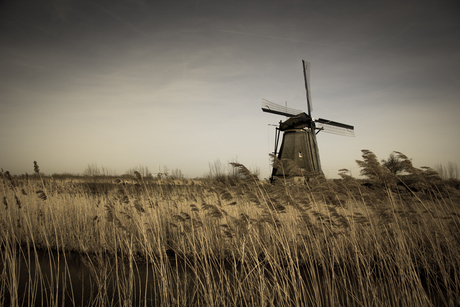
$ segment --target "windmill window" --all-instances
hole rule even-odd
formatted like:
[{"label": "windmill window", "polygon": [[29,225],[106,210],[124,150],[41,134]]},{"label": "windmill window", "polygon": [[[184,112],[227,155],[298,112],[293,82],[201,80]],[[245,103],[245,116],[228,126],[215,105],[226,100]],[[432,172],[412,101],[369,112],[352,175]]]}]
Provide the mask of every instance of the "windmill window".
[{"label": "windmill window", "polygon": [[302,152],[299,152],[299,158],[302,158]]}]

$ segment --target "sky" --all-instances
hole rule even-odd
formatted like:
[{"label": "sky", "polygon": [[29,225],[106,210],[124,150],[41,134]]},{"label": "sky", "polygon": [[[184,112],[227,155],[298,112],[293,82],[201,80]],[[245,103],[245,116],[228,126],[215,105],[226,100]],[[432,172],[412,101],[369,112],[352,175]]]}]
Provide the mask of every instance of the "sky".
[{"label": "sky", "polygon": [[339,169],[347,168],[356,176],[360,173],[355,160],[361,159],[361,149],[372,150],[379,159],[386,159],[392,151],[399,151],[411,158],[416,167],[460,162],[460,3],[456,1],[406,1],[198,0],[194,1],[98,0],[2,0],[0,4],[0,167],[14,174],[33,173],[33,161],[37,161],[43,173],[82,173],[90,163],[121,174],[141,164],[154,173],[160,168],[179,169],[187,178],[202,177],[209,173],[209,164],[237,161],[252,170],[259,170],[263,179],[270,174],[269,153],[273,151],[275,125],[284,117],[262,112],[260,103],[265,99],[297,109],[307,110],[301,60],[311,62],[310,79],[313,115],[355,126],[355,138],[322,133],[317,135],[323,170],[327,178],[336,178]]}]

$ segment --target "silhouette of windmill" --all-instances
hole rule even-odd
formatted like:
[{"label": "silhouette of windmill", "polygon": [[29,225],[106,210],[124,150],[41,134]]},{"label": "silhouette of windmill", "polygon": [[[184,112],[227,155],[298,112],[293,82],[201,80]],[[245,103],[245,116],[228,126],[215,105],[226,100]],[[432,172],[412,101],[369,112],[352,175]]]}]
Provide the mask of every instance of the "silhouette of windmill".
[{"label": "silhouette of windmill", "polygon": [[[299,174],[289,173],[287,165],[287,160],[294,161],[305,177],[322,173],[316,134],[322,131],[334,134],[349,136],[354,136],[354,127],[349,125],[321,118],[316,119],[312,117],[311,113],[312,109],[309,80],[310,62],[302,61],[305,84],[307,103],[307,112],[290,108],[263,99],[262,104],[262,110],[266,112],[289,117],[286,121],[281,121],[275,132],[275,146],[274,155],[280,159],[283,167],[281,168],[274,165],[270,179],[272,181],[277,177],[287,177],[300,176]],[[279,138],[282,130],[283,136],[280,148],[278,152]]]}]

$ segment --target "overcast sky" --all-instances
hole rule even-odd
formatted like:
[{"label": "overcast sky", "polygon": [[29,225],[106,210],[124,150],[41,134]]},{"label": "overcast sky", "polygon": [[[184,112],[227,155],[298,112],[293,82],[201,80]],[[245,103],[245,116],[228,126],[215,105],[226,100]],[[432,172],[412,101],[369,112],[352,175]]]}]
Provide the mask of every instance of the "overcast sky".
[{"label": "overcast sky", "polygon": [[355,176],[360,172],[354,160],[361,159],[361,149],[370,149],[382,160],[396,149],[411,158],[416,166],[433,166],[450,161],[460,164],[460,10],[458,1],[303,1],[299,0],[167,1],[6,0],[0,3],[0,167],[15,174],[32,173],[35,159],[44,173],[82,173],[88,164],[96,163],[120,174],[140,164],[157,173],[159,165],[180,170],[188,177],[204,176],[209,170],[209,163],[218,160],[224,163],[236,160],[251,169],[259,168],[263,177],[268,177],[270,170],[268,155],[273,149],[275,124],[285,118],[260,111],[262,98],[305,111],[306,105],[301,59],[311,62],[311,86],[314,117],[321,117],[355,126],[355,138],[319,133],[318,140],[323,170],[328,178],[336,177],[339,168],[349,168]]}]

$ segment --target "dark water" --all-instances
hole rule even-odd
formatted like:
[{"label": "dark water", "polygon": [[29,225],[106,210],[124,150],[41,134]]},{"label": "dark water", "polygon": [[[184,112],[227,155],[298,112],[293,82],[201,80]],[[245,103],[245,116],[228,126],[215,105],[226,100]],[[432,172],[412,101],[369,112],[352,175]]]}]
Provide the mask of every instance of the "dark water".
[{"label": "dark water", "polygon": [[[15,257],[16,261],[15,265],[17,281],[17,294],[19,306],[129,306],[207,305],[204,292],[223,294],[228,290],[228,301],[232,300],[232,295],[238,288],[241,295],[241,286],[248,286],[245,282],[247,276],[254,273],[255,268],[250,268],[234,263],[208,263],[204,265],[197,265],[192,262],[179,261],[173,256],[162,261],[154,260],[148,262],[131,260],[121,256],[87,255],[49,251],[28,252],[17,248]],[[287,267],[285,271],[275,271],[267,267],[263,267],[263,276],[270,291],[280,286],[272,282],[288,281],[284,286],[288,297],[302,296],[302,302],[312,306],[320,305],[324,306],[337,305],[345,306],[360,305],[380,305],[378,300],[373,302],[372,292],[365,293],[358,280],[349,275],[331,271],[325,271],[313,266],[292,274]],[[428,281],[422,272],[420,276],[425,286],[417,288],[426,292],[434,306],[454,306],[452,300],[447,300],[436,288],[436,281]],[[4,306],[11,306],[11,295],[8,283],[11,279],[8,275],[12,267],[5,261],[0,267],[2,273],[0,300]],[[303,294],[294,293],[299,290],[288,283],[290,276],[302,285]],[[377,274],[373,277],[375,284],[381,285],[386,276]],[[235,305],[244,305],[250,303],[235,299]],[[211,273],[198,268],[213,268]],[[268,305],[276,304],[276,296]],[[209,287],[216,287],[213,292]],[[292,305],[297,304],[293,298]]]},{"label": "dark water", "polygon": [[[20,306],[53,306],[125,305],[130,306],[144,305],[145,301],[149,305],[164,305],[165,296],[162,289],[170,287],[164,284],[165,280],[172,284],[178,283],[184,288],[193,289],[194,280],[189,278],[194,271],[188,270],[184,263],[172,263],[167,259],[168,268],[163,270],[175,273],[161,278],[158,273],[160,269],[157,263],[147,263],[143,261],[131,261],[131,265],[126,257],[112,257],[100,255],[83,255],[76,253],[65,253],[53,251],[40,251],[28,253],[20,252],[16,255],[16,270],[18,279],[17,294]],[[3,305],[8,307],[11,303],[11,296],[6,284],[2,282]],[[1,272],[10,272],[9,264],[2,263],[0,267]],[[166,298],[175,292],[169,291]]]}]

